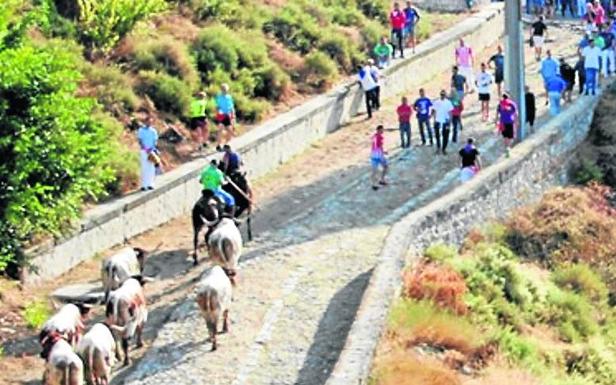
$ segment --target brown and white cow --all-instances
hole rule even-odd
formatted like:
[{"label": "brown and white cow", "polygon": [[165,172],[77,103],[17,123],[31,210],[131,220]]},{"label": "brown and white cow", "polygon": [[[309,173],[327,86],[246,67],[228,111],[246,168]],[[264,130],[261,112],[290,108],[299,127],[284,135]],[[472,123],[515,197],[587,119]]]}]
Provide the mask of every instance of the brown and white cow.
[{"label": "brown and white cow", "polygon": [[111,372],[114,362],[116,346],[116,342],[111,327],[104,323],[97,323],[85,334],[79,343],[77,348],[77,352],[82,359],[85,366],[85,371],[87,380],[90,385],[108,385]]},{"label": "brown and white cow", "polygon": [[45,385],[83,385],[83,363],[80,358],[73,350],[70,344],[65,340],[61,334],[55,331],[51,331],[45,336],[41,342],[43,350],[40,356],[46,360],[45,370],[42,383]]},{"label": "brown and white cow", "polygon": [[[106,304],[106,308],[107,324],[119,326],[115,329],[120,333],[113,333],[116,335],[121,334],[121,344],[124,354],[124,365],[130,365],[128,340],[135,336],[137,337],[136,344],[138,348],[143,346],[142,337],[142,332],[148,315],[143,287],[147,281],[148,283],[153,279],[141,276],[134,276],[125,281],[117,290],[112,291]],[[119,345],[116,345],[116,356],[120,358],[119,349]]]},{"label": "brown and white cow", "polygon": [[200,280],[195,289],[196,297],[196,301],[206,322],[207,327],[212,345],[212,351],[217,350],[217,338],[216,340],[218,322],[222,316],[223,322],[223,332],[228,332],[229,328],[229,322],[228,313],[232,298],[232,283],[230,278],[221,266],[214,266],[204,272]]},{"label": "brown and white cow", "polygon": [[83,304],[67,304],[62,306],[59,311],[46,321],[39,335],[39,341],[42,345],[45,338],[51,333],[56,332],[68,341],[68,342],[72,347],[76,346],[84,330],[84,321],[90,309],[90,306]]},{"label": "brown and white cow", "polygon": [[110,291],[115,290],[121,286],[124,281],[135,275],[142,275],[147,255],[144,249],[127,247],[123,249],[118,253],[103,261],[101,271],[101,275],[105,297],[105,302],[107,301]]},{"label": "brown and white cow", "polygon": [[225,271],[230,278],[232,283],[235,284],[235,277],[237,273],[238,262],[242,251],[242,238],[239,230],[232,219],[228,218],[222,218],[219,223],[215,225],[208,239],[208,248],[210,256],[214,264],[220,265]]}]

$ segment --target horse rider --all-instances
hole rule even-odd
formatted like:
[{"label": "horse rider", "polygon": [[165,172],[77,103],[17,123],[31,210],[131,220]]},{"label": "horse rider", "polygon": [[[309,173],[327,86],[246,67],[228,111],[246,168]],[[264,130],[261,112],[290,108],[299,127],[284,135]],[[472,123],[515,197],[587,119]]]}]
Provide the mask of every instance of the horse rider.
[{"label": "horse rider", "polygon": [[216,160],[211,160],[209,166],[203,170],[200,177],[200,181],[203,187],[203,196],[210,192],[225,203],[225,212],[230,218],[234,218],[235,210],[235,200],[232,195],[222,189],[222,186],[225,181],[225,176],[219,168]]},{"label": "horse rider", "polygon": [[225,175],[231,176],[235,173],[240,171],[240,167],[244,164],[243,163],[240,156],[237,152],[233,151],[230,145],[226,144],[223,147],[224,154],[222,160],[221,168]]}]

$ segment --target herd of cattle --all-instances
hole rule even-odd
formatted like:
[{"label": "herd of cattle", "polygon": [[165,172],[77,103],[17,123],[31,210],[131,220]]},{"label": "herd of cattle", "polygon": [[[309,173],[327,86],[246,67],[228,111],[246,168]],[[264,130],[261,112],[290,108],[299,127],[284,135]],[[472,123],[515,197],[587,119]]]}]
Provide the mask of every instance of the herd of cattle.
[{"label": "herd of cattle", "polygon": [[[39,339],[42,349],[41,357],[47,361],[43,378],[43,385],[81,385],[85,381],[92,385],[108,384],[115,359],[122,358],[125,366],[130,364],[129,351],[129,341],[135,337],[137,347],[142,347],[142,332],[148,316],[147,305],[143,286],[153,279],[142,275],[148,253],[138,248],[126,248],[104,261],[102,267],[102,281],[104,292],[105,318],[94,325],[84,334],[84,322],[92,306],[81,303],[66,304],[44,324]],[[195,288],[196,302],[205,319],[213,351],[217,348],[217,326],[222,318],[223,332],[230,330],[228,316],[239,258],[242,250],[242,237],[233,219],[222,217],[212,227],[206,243],[213,266],[205,270]]]}]

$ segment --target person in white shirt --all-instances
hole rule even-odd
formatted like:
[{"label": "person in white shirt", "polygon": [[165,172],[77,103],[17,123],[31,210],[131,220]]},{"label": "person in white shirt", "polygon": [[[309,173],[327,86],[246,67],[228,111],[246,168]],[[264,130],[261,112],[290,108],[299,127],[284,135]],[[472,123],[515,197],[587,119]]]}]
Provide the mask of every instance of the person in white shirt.
[{"label": "person in white shirt", "polygon": [[590,39],[588,47],[587,45],[582,51],[582,55],[584,58],[584,66],[586,78],[585,85],[585,95],[590,95],[588,94],[596,95],[597,80],[600,64],[601,50],[599,47],[595,46],[594,39]]},{"label": "person in white shirt", "polygon": [[375,64],[374,59],[368,59],[367,64],[370,69],[370,72],[373,78],[376,83],[376,86],[374,94],[374,108],[378,111],[380,108],[380,85],[381,73],[379,69]]},{"label": "person in white shirt", "polygon": [[485,63],[481,63],[481,71],[477,74],[476,78],[476,82],[478,93],[479,100],[481,104],[482,121],[486,122],[489,118],[489,104],[491,91],[491,87],[493,83],[493,77],[490,73],[486,71],[487,67]]},{"label": "person in white shirt", "polygon": [[140,147],[141,182],[141,191],[150,190],[154,189],[154,180],[156,172],[155,164],[150,158],[151,153],[155,153],[158,139],[158,134],[155,128],[153,126],[152,128],[153,120],[149,115],[145,120],[144,124],[138,130],[137,136]]},{"label": "person in white shirt", "polygon": [[[445,156],[446,150],[449,140],[450,125],[452,120],[452,114],[454,107],[450,100],[446,96],[446,90],[441,90],[440,94],[440,98],[434,101],[433,106],[432,114],[434,118],[434,129],[437,145],[436,154],[442,152]],[[441,144],[441,135],[442,137],[442,147]]]},{"label": "person in white shirt", "polygon": [[372,116],[372,108],[376,106],[377,101],[376,96],[376,90],[378,85],[372,74],[371,67],[368,65],[364,66],[358,66],[358,81],[364,92],[365,93],[366,107],[368,118],[369,120]]}]

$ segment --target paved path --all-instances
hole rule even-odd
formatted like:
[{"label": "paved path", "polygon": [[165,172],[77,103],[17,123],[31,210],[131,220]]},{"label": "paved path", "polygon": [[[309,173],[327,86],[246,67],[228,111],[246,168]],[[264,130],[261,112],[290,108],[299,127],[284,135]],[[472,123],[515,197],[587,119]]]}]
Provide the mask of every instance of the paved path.
[{"label": "paved path", "polygon": [[[390,100],[372,122],[357,121],[332,135],[257,185],[257,190],[265,208],[257,224],[259,236],[249,245],[242,259],[240,281],[235,293],[231,313],[232,324],[231,333],[221,336],[219,351],[209,352],[210,344],[206,342],[206,328],[190,295],[175,309],[142,361],[128,374],[114,382],[134,384],[280,384],[322,384],[327,378],[339,354],[389,227],[396,219],[457,185],[457,144],[452,145],[449,156],[435,155],[432,147],[413,147],[410,152],[392,151],[391,185],[376,192],[370,189],[366,166],[368,136],[376,122],[395,123],[394,103]],[[475,94],[467,98],[466,126],[461,138],[471,135],[478,138],[485,163],[490,165],[502,154],[501,140],[494,135],[492,125],[480,124]],[[154,231],[142,239],[160,239],[186,227],[187,221],[182,219]],[[569,32],[562,31],[563,38],[554,45],[572,53]],[[530,63],[526,70],[531,74],[531,83],[538,87],[537,63]],[[447,83],[448,74],[426,86],[435,95],[439,85]],[[397,144],[397,132],[388,132],[386,142],[392,146]],[[177,241],[187,247],[190,234],[178,236]],[[540,111],[544,108],[539,97]]]}]

